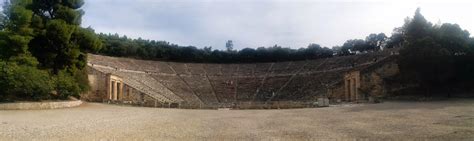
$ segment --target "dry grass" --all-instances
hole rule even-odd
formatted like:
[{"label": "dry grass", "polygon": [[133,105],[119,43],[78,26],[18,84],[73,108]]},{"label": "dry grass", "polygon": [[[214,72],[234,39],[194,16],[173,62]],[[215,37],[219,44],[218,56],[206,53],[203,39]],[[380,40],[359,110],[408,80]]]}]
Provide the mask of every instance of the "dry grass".
[{"label": "dry grass", "polygon": [[190,110],[129,107],[91,103],[87,103],[80,107],[68,109],[15,111],[0,111],[0,140],[30,140],[34,139],[41,140],[128,140],[296,140],[319,139],[351,139],[358,138],[379,140],[384,139],[413,139],[468,140],[474,139],[474,100],[451,100],[449,101],[425,102],[387,102],[379,104],[339,105],[326,108],[303,109],[267,110]]}]

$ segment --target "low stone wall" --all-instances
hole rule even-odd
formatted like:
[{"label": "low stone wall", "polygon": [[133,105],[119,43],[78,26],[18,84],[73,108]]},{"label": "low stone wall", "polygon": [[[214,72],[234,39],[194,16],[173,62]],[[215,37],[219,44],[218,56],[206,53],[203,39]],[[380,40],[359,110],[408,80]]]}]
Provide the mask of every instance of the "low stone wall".
[{"label": "low stone wall", "polygon": [[65,108],[76,107],[82,104],[83,103],[81,100],[78,100],[74,101],[70,101],[44,102],[28,102],[8,103],[1,103],[0,106],[0,110],[31,110],[50,109],[54,109]]}]

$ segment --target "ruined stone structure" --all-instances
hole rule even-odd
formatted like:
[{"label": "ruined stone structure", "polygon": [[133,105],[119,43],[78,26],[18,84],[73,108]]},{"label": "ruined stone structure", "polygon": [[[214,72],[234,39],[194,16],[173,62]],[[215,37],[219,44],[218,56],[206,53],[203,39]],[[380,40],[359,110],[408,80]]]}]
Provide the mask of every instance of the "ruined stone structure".
[{"label": "ruined stone structure", "polygon": [[82,99],[89,101],[102,102],[106,101],[111,102],[118,102],[134,104],[143,104],[147,101],[150,101],[154,103],[155,99],[129,85],[128,86],[120,76],[114,75],[111,73],[104,73],[90,67],[88,69],[89,75],[88,75],[91,88],[90,92],[81,96]]},{"label": "ruined stone structure", "polygon": [[111,100],[121,100],[123,97],[123,82],[121,78],[111,74],[107,74],[107,90],[108,99]]},{"label": "ruined stone structure", "polygon": [[343,101],[354,102],[366,101],[369,97],[384,95],[384,79],[398,73],[398,68],[395,62],[396,55],[393,50],[385,50],[385,51],[349,56],[336,57],[314,60],[267,63],[239,64],[218,64],[184,63],[157,61],[151,61],[112,57],[89,54],[88,62],[89,78],[92,87],[92,91],[84,95],[83,99],[94,101],[103,101],[140,104],[147,105],[174,105],[192,107],[201,107],[211,105],[234,105],[238,103],[246,103],[295,101],[310,102],[322,97],[328,97],[332,100],[339,99]]},{"label": "ruined stone structure", "polygon": [[360,84],[360,71],[354,71],[347,73],[344,77],[345,98],[346,101],[356,101],[360,99],[365,99],[365,97],[364,96],[359,94]]},{"label": "ruined stone structure", "polygon": [[396,63],[396,54],[392,52],[390,57],[383,59],[385,60],[376,61],[377,63],[357,68],[344,74],[343,84],[339,83],[331,88],[329,90],[333,98],[340,98],[346,101],[351,102],[365,102],[371,99],[382,97],[388,94],[387,90],[391,86],[387,86],[385,79],[389,78],[398,74],[399,70],[398,66]]}]

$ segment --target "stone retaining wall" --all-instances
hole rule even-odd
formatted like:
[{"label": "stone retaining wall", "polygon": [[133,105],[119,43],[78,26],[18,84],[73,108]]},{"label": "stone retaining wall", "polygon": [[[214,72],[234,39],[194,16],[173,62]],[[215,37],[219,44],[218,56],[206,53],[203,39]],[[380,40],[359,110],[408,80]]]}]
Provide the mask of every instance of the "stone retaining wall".
[{"label": "stone retaining wall", "polygon": [[83,103],[81,100],[78,100],[74,101],[68,101],[48,102],[28,102],[8,103],[4,103],[0,104],[0,110],[31,110],[50,109],[54,109],[65,108],[76,107],[82,104]]}]

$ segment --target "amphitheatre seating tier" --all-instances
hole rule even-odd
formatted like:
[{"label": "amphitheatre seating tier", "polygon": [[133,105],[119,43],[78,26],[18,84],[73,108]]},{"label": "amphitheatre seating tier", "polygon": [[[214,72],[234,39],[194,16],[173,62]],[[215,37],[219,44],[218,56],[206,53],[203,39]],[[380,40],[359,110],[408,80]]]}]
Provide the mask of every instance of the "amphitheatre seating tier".
[{"label": "amphitheatre seating tier", "polygon": [[221,72],[221,65],[219,64],[205,64],[204,67],[204,69],[208,75],[212,75],[217,76],[215,75],[219,75],[223,74]]},{"label": "amphitheatre seating tier", "polygon": [[123,65],[119,62],[117,58],[113,57],[104,56],[96,55],[88,55],[89,58],[88,59],[94,62],[94,64],[106,66],[109,66],[117,68],[125,67],[127,67]]},{"label": "amphitheatre seating tier", "polygon": [[134,63],[139,64],[141,64],[139,68],[138,66],[139,69],[147,72],[164,73],[170,74],[174,73],[169,66],[165,62],[155,61],[146,61],[138,60],[140,61],[135,60],[136,62]]},{"label": "amphitheatre seating tier", "polygon": [[234,72],[238,71],[240,69],[238,64],[221,64],[221,69],[222,75],[226,76],[230,76],[234,75]]},{"label": "amphitheatre seating tier", "polygon": [[164,96],[165,97],[173,102],[180,102],[184,101],[177,95],[176,95],[171,91],[164,86],[159,82],[146,74],[138,73],[133,73],[123,72],[117,71],[119,72],[111,73],[117,75],[130,80],[135,80],[133,81],[137,82],[142,85],[146,88],[150,88],[149,91],[150,91],[156,95]]},{"label": "amphitheatre seating tier", "polygon": [[120,58],[95,55],[89,55],[89,60],[92,60],[93,64],[108,66],[115,68],[140,71],[152,73],[177,74],[194,75],[224,76],[256,76],[275,75],[279,76],[284,75],[291,75],[297,72],[301,67],[305,67],[300,73],[306,74],[348,69],[362,65],[368,65],[383,59],[387,56],[387,53],[382,52],[378,53],[371,53],[360,55],[345,56],[322,59],[301,61],[266,63],[242,64],[211,64],[189,63],[164,62],[162,61],[150,61]]},{"label": "amphitheatre seating tier", "polygon": [[255,68],[254,75],[257,76],[267,75],[267,73],[271,72],[272,65],[275,63],[257,63]]},{"label": "amphitheatre seating tier", "polygon": [[254,75],[254,71],[256,66],[255,64],[240,64],[240,66],[239,70],[237,70],[236,74],[242,76],[252,76]]},{"label": "amphitheatre seating tier", "polygon": [[170,68],[166,62],[158,61],[140,60],[124,58],[113,57],[97,55],[92,54],[88,54],[88,58],[89,62],[94,62],[91,64],[106,66],[114,68],[126,69],[131,70],[142,71],[146,72],[163,73],[172,74],[174,73]]},{"label": "amphitheatre seating tier", "polygon": [[218,102],[224,103],[235,102],[236,96],[236,86],[237,82],[231,77],[223,77],[216,76],[212,77],[209,77],[210,82],[211,82],[218,100],[220,101]]},{"label": "amphitheatre seating tier", "polygon": [[205,104],[218,103],[218,101],[213,91],[213,89],[211,85],[207,79],[206,76],[194,75],[190,76],[181,76],[182,78],[189,86],[195,93],[196,95],[200,97],[200,98]]},{"label": "amphitheatre seating tier", "polygon": [[367,68],[385,60],[393,53],[389,51],[355,55],[313,60],[295,61],[267,63],[227,64],[201,63],[187,63],[156,61],[149,61],[123,58],[111,57],[89,54],[89,66],[105,73],[111,73],[124,78],[125,83],[148,95],[168,103],[175,102],[184,102],[190,104],[197,104],[212,105],[217,103],[226,104],[236,102],[277,101],[302,101],[315,98],[322,95],[326,94],[329,86],[338,83],[342,80],[344,74],[352,70],[360,70]]},{"label": "amphitheatre seating tier", "polygon": [[282,73],[287,74],[292,74],[297,73],[298,69],[306,66],[310,61],[293,61],[295,62],[291,62],[288,66],[288,68]]},{"label": "amphitheatre seating tier", "polygon": [[94,67],[94,69],[104,73],[110,73],[119,76],[123,78],[124,83],[154,98],[161,101],[162,102],[169,102],[167,103],[178,102],[175,100],[171,99],[160,93],[158,93],[153,89],[140,81],[140,79],[138,79],[133,75],[135,74],[129,74],[125,72],[120,72],[114,69],[99,67]]},{"label": "amphitheatre seating tier", "polygon": [[169,66],[174,70],[176,74],[190,74],[186,68],[186,64],[182,63],[169,62]]},{"label": "amphitheatre seating tier", "polygon": [[190,74],[197,75],[201,75],[206,74],[206,73],[203,67],[204,67],[204,64],[196,63],[197,64],[193,63],[188,63],[186,64],[188,69],[190,73]]},{"label": "amphitheatre seating tier", "polygon": [[337,57],[333,59],[327,59],[325,63],[324,63],[320,66],[315,69],[314,71],[321,71],[330,70],[338,68],[344,68],[351,67],[353,63],[353,61],[352,56],[344,56],[342,57]]},{"label": "amphitheatre seating tier", "polygon": [[254,100],[262,101],[266,101],[268,100],[275,95],[280,88],[289,80],[290,76],[275,76],[273,77],[269,77],[265,78],[264,83],[261,87],[258,88],[258,92],[255,98],[257,98]]},{"label": "amphitheatre seating tier", "polygon": [[277,62],[279,63],[274,63],[274,64],[271,71],[274,74],[283,74],[288,68],[291,63],[289,62]]},{"label": "amphitheatre seating tier", "polygon": [[[309,78],[306,77],[302,75],[296,75],[288,84],[285,88],[278,92],[278,96],[273,100],[293,100],[297,99],[302,88],[303,88],[307,85],[308,85]],[[313,79],[312,81],[314,81]]]},{"label": "amphitheatre seating tier", "polygon": [[170,89],[174,93],[179,96],[185,101],[188,103],[193,104],[198,104],[202,103],[201,101],[186,84],[185,82],[181,80],[178,76],[156,75],[151,75],[153,78],[159,81],[165,86]]},{"label": "amphitheatre seating tier", "polygon": [[117,64],[121,64],[122,66],[118,68],[130,70],[137,70],[137,68],[140,70],[145,70],[145,69],[141,67],[145,65],[140,65],[141,62],[138,62],[133,59],[120,58],[114,59],[115,60]]},{"label": "amphitheatre seating tier", "polygon": [[237,84],[237,101],[252,101],[257,89],[260,85],[263,79],[263,77],[243,77],[241,78],[236,78]]},{"label": "amphitheatre seating tier", "polygon": [[302,66],[304,66],[302,72],[300,73],[310,72],[315,71],[326,63],[327,63],[327,59],[319,59],[317,60],[308,60],[305,65],[304,63]]},{"label": "amphitheatre seating tier", "polygon": [[327,93],[327,88],[328,86],[341,80],[342,75],[344,74],[343,71],[334,71],[332,72],[322,73],[310,75],[296,75],[294,79],[283,89],[279,92],[278,97],[276,97],[275,101],[282,100],[280,101],[289,100],[297,100],[299,101],[307,99],[311,99],[322,95]]}]

